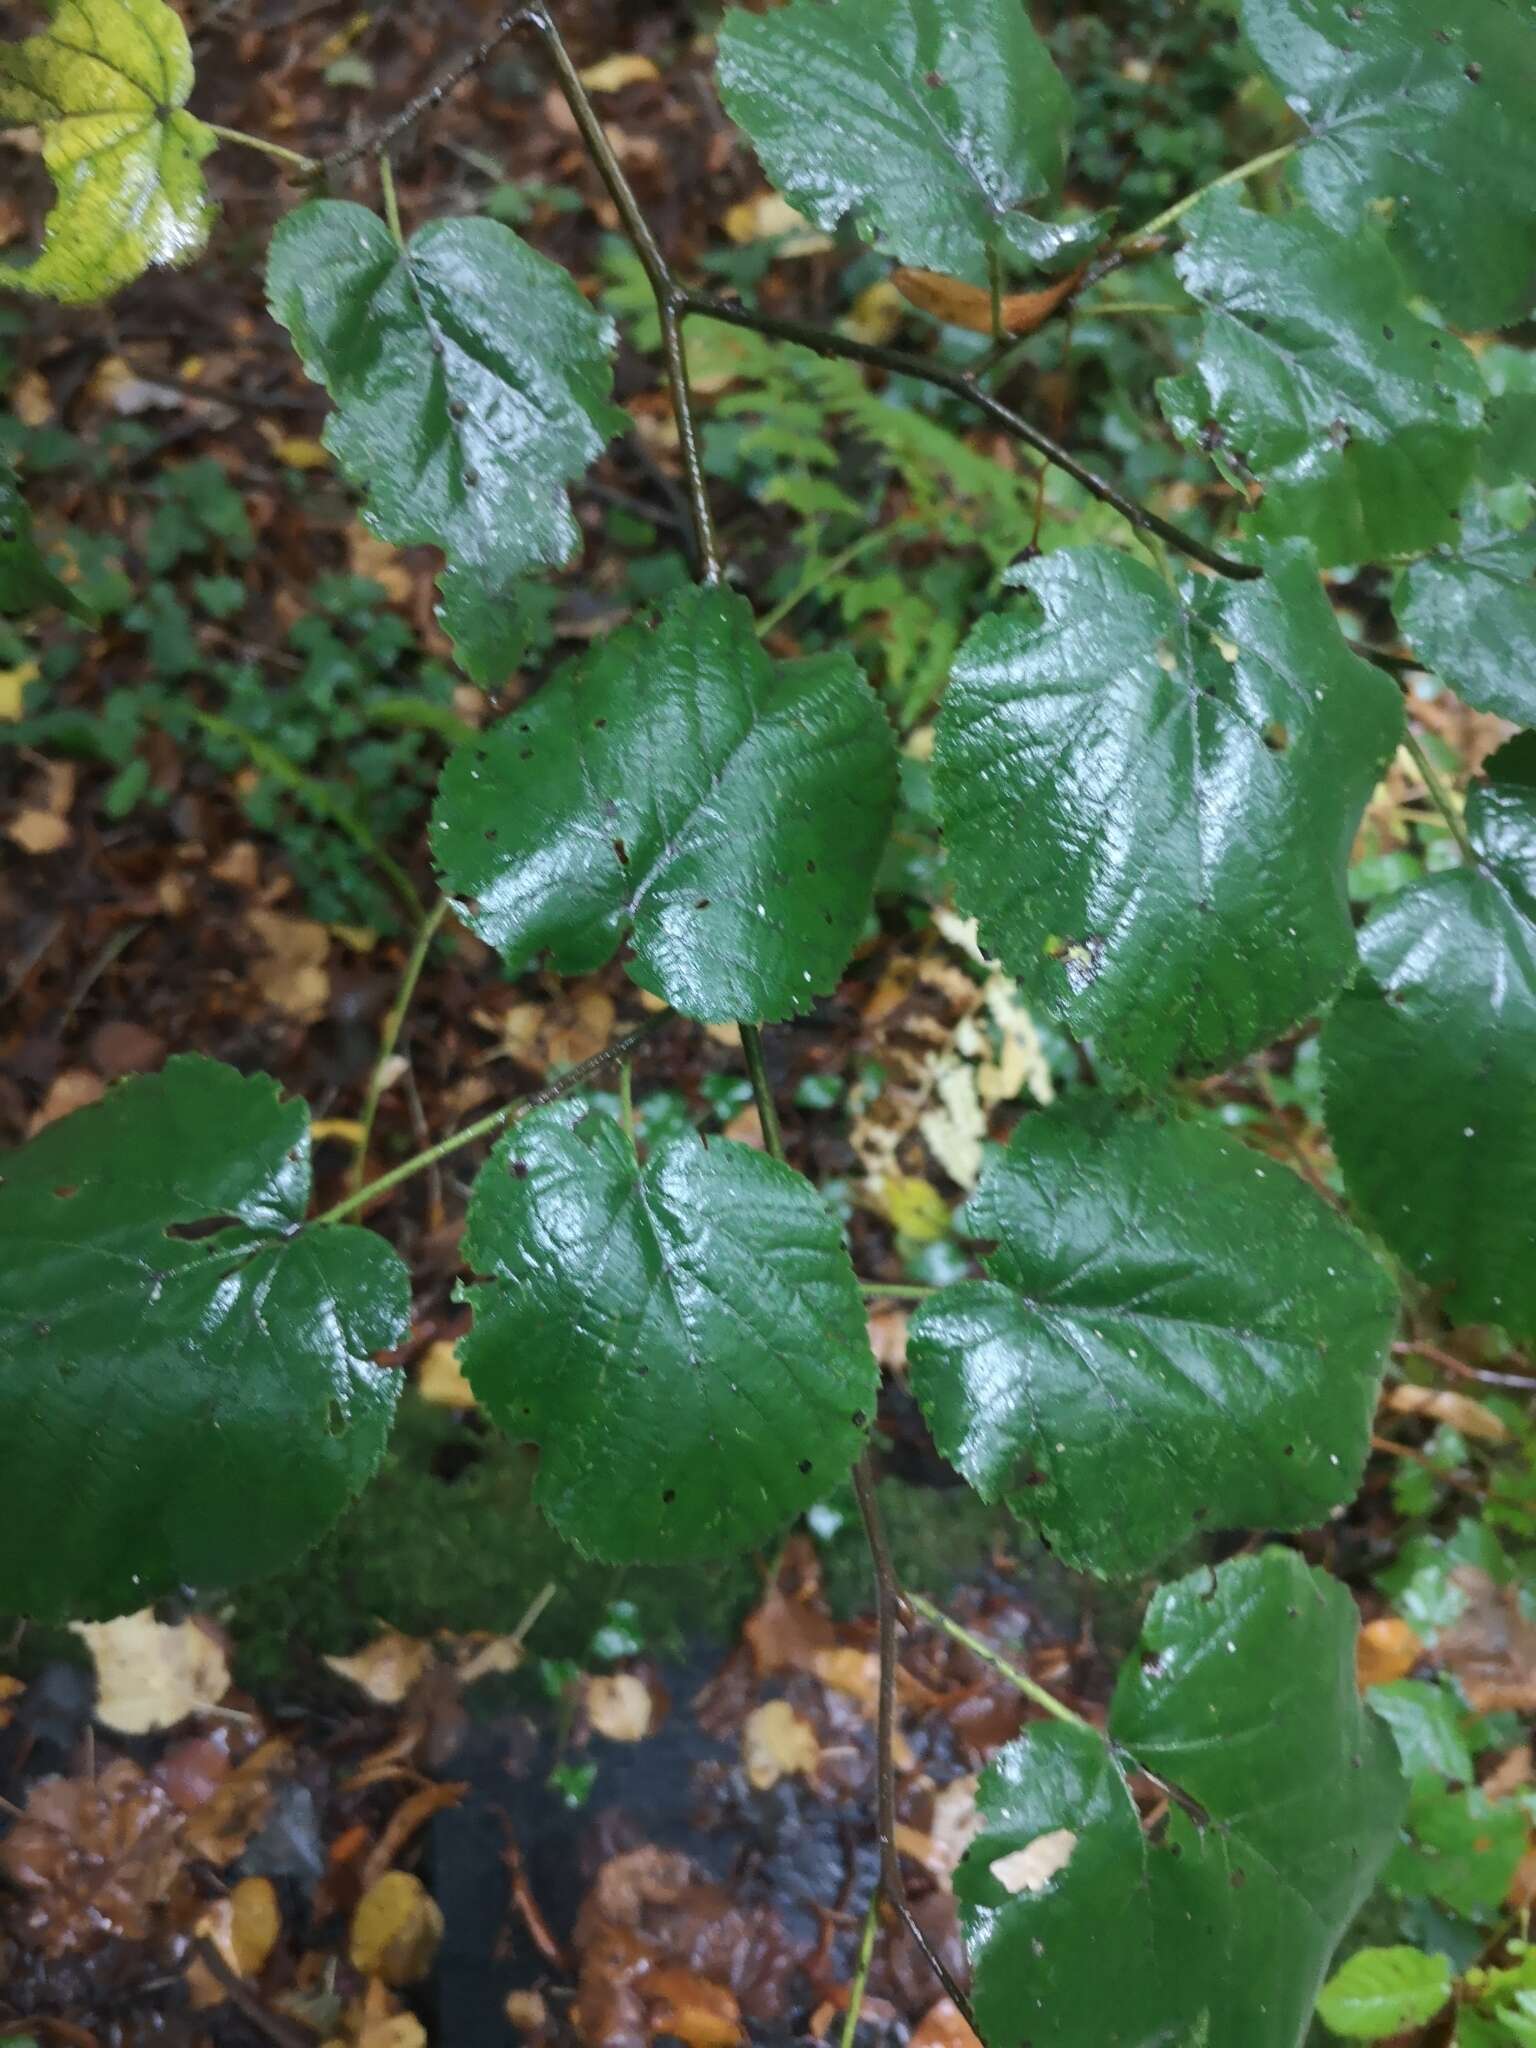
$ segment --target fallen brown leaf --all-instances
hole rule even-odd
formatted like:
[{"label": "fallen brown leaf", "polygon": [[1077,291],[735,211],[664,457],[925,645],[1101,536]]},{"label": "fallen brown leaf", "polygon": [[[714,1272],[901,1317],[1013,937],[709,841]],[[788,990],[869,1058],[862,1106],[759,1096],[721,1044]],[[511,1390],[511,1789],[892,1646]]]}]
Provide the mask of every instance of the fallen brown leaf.
[{"label": "fallen brown leaf", "polygon": [[325,1656],[322,1660],[331,1671],[353,1684],[379,1705],[400,1705],[434,1660],[432,1643],[389,1629],[351,1656]]},{"label": "fallen brown leaf", "polygon": [[1408,1623],[1396,1616],[1383,1616],[1368,1622],[1362,1627],[1357,1645],[1357,1683],[1360,1690],[1394,1682],[1408,1674],[1425,1654],[1425,1646]]},{"label": "fallen brown leaf", "polygon": [[775,1699],[761,1704],[748,1717],[741,1736],[741,1755],[748,1780],[757,1790],[767,1790],[785,1776],[813,1774],[820,1760],[820,1745],[814,1729],[787,1701]]},{"label": "fallen brown leaf", "polygon": [[349,1937],[349,1955],[354,1967],[396,1989],[421,1980],[432,1968],[444,1927],[442,1913],[419,1879],[409,1872],[390,1871],[376,1881],[360,1900],[352,1919]]},{"label": "fallen brown leaf", "polygon": [[97,1683],[96,1720],[119,1733],[137,1735],[167,1729],[222,1700],[231,1682],[225,1651],[209,1626],[194,1619],[173,1625],[161,1624],[148,1609],[104,1623],[72,1623],[72,1630],[85,1642],[95,1664]]},{"label": "fallen brown leaf", "polygon": [[[890,274],[892,283],[912,305],[942,321],[978,333],[991,333],[993,321],[990,290],[929,271],[899,267]],[[999,311],[1002,332],[1012,336],[1023,336],[1036,330],[1079,286],[1085,273],[1081,267],[1044,288],[1002,295]]]},{"label": "fallen brown leaf", "polygon": [[1456,1429],[1465,1436],[1481,1441],[1498,1444],[1509,1442],[1510,1432],[1503,1420],[1482,1403],[1468,1396],[1452,1390],[1400,1383],[1390,1389],[1384,1399],[1383,1406],[1395,1413],[1422,1416]]},{"label": "fallen brown leaf", "polygon": [[1482,1570],[1467,1565],[1453,1570],[1451,1579],[1468,1601],[1463,1613],[1438,1635],[1435,1648],[1436,1661],[1454,1673],[1474,1711],[1486,1713],[1509,1711],[1526,1714],[1536,1712],[1536,1626],[1521,1611],[1516,1586],[1499,1586]]}]

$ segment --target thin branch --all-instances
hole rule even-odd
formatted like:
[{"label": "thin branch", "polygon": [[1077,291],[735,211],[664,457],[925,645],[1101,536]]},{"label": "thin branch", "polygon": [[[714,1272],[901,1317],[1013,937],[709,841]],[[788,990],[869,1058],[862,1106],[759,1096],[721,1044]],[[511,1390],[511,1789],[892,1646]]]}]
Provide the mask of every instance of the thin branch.
[{"label": "thin branch", "polygon": [[492,34],[448,65],[427,89],[413,98],[390,119],[355,142],[323,158],[317,167],[330,176],[366,156],[383,151],[428,111],[437,106],[469,74],[482,66],[509,37],[528,24],[522,13],[501,16]]},{"label": "thin branch", "polygon": [[449,910],[449,899],[443,896],[422,923],[405,966],[396,999],[385,1019],[378,1056],[371,1071],[361,1119],[361,1128],[349,1184],[354,1191],[362,1186],[371,1139],[388,1068],[396,1050],[432,941]]},{"label": "thin branch", "polygon": [[398,198],[391,161],[388,155],[381,151],[376,158],[383,200],[386,221],[396,246],[403,252],[405,247]]},{"label": "thin branch", "polygon": [[1475,865],[1477,857],[1464,822],[1449,788],[1434,765],[1421,741],[1409,725],[1405,732],[1405,745],[1419,771],[1431,800],[1439,811],[1466,861]]},{"label": "thin branch", "polygon": [[896,1834],[895,1770],[894,1755],[898,1612],[901,1596],[879,1508],[867,1453],[854,1465],[852,1478],[874,1567],[876,1591],[879,1659],[879,1683],[877,1717],[877,1828],[881,1868],[880,1889],[902,1920],[950,2000],[974,2032],[976,2019],[968,1998],[918,1922],[908,1901]]},{"label": "thin branch", "polygon": [[554,1083],[505,1105],[378,1178],[310,1220],[312,1225],[330,1225],[366,1206],[390,1190],[478,1140],[494,1134],[523,1114],[567,1095],[612,1062],[623,1058],[661,1027],[674,1014],[669,1010],[657,1015],[604,1050],[576,1066]]},{"label": "thin branch", "polygon": [[1391,1348],[1393,1357],[1417,1356],[1454,1376],[1493,1386],[1515,1389],[1530,1394],[1536,1394],[1536,1376],[1501,1372],[1469,1364],[1443,1348],[1422,1341],[1410,1340],[1394,1343]]},{"label": "thin branch", "polygon": [[739,1027],[744,1054],[763,1131],[765,1147],[771,1156],[782,1161],[785,1157],[782,1132],[771,1086],[767,1072],[760,1026],[742,1023]]},{"label": "thin branch", "polygon": [[1216,573],[1237,581],[1261,578],[1262,568],[1226,557],[1135,500],[1085,466],[1071,452],[977,384],[966,373],[918,355],[856,340],[840,333],[773,316],[701,292],[687,291],[680,296],[680,311],[803,346],[818,354],[851,360],[898,375],[909,376],[950,392],[978,409],[996,425],[1031,448],[1117,512],[1138,532],[1153,535]]},{"label": "thin branch", "polygon": [[312,175],[320,169],[318,160],[246,131],[224,127],[214,123],[204,122],[203,126],[222,141],[251,149],[306,175]]},{"label": "thin branch", "polygon": [[981,1637],[954,1620],[926,1598],[909,1592],[905,1597],[912,1610],[948,1635],[999,1674],[1044,1712],[1069,1725],[1092,1727],[1085,1719],[1056,1698],[1002,1655]]},{"label": "thin branch", "polygon": [[1264,152],[1212,180],[1186,195],[1125,238],[1128,243],[1142,242],[1160,234],[1179,220],[1211,191],[1245,181],[1286,160],[1301,147],[1303,138],[1295,139]]},{"label": "thin branch", "polygon": [[881,1893],[878,1883],[872,1892],[867,1912],[841,2037],[841,2048],[853,2048],[864,2000],[873,1952]]},{"label": "thin branch", "polygon": [[224,1993],[238,2008],[250,2026],[280,2048],[312,2048],[313,2037],[309,2032],[270,2011],[249,1984],[237,1974],[211,1940],[200,1936],[192,1942],[193,1953]]},{"label": "thin branch", "polygon": [[873,1299],[920,1300],[926,1299],[938,1290],[930,1284],[906,1283],[890,1283],[882,1281],[860,1280],[858,1284],[861,1293]]}]

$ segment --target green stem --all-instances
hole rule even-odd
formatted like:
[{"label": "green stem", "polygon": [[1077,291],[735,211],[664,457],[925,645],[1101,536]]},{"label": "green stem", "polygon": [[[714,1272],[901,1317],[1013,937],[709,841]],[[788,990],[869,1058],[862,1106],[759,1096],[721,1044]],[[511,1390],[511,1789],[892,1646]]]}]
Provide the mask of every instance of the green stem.
[{"label": "green stem", "polygon": [[781,1127],[766,1067],[761,1030],[756,1024],[741,1023],[739,1027],[744,1054],[763,1131],[765,1147],[771,1156],[782,1161],[785,1157]]},{"label": "green stem", "polygon": [[395,1053],[432,942],[450,907],[444,896],[422,922],[405,967],[395,1000],[385,1019],[379,1053],[372,1070],[361,1117],[361,1130],[348,1183],[354,1191],[362,1185],[369,1148],[385,1081],[386,1070]]},{"label": "green stem", "polygon": [[1428,793],[1442,816],[1465,859],[1475,866],[1477,857],[1453,794],[1416,734],[1408,727],[1405,734],[1405,744],[1423,779]]},{"label": "green stem", "polygon": [[857,1962],[841,2038],[841,2048],[853,2048],[869,1976],[877,1927],[881,1890],[878,1882],[872,1892],[865,1920]]},{"label": "green stem", "polygon": [[562,1098],[611,1062],[624,1057],[670,1019],[671,1011],[661,1013],[600,1053],[583,1062],[549,1086],[499,1108],[347,1196],[311,1220],[310,1227],[333,1224],[375,1201],[378,1197],[462,1149],[497,1132],[524,1113]]},{"label": "green stem", "polygon": [[378,171],[382,192],[386,220],[393,238],[398,248],[404,251],[405,245],[397,192],[391,163],[388,155],[381,152],[377,158]]},{"label": "green stem", "polygon": [[981,411],[991,421],[1077,481],[1091,495],[1114,508],[1137,532],[1150,533],[1217,573],[1233,580],[1254,580],[1264,573],[1257,565],[1238,562],[1209,547],[1097,475],[1059,443],[974,382],[967,373],[922,356],[859,341],[836,332],[777,317],[703,293],[683,292],[680,311],[806,347],[815,353],[854,361],[898,375],[907,376],[948,391]]},{"label": "green stem", "polygon": [[633,1152],[638,1156],[637,1133],[633,1093],[633,1073],[631,1061],[625,1059],[620,1066],[620,1094],[621,1126]]},{"label": "green stem", "polygon": [[924,1597],[908,1592],[905,1597],[913,1610],[967,1649],[1003,1677],[1033,1703],[1058,1720],[1077,1727],[1091,1728],[1092,1724],[1062,1703],[1004,1657],[982,1638],[961,1625]]},{"label": "green stem", "polygon": [[1130,242],[1140,242],[1160,234],[1180,219],[1211,191],[1245,181],[1286,160],[1302,146],[1302,139],[1298,138],[1261,153],[1191,192],[1124,239]]},{"label": "green stem", "polygon": [[760,638],[766,638],[803,602],[827,581],[867,553],[890,542],[907,528],[916,528],[918,521],[896,521],[889,525],[871,530],[829,558],[816,561],[789,595],[758,619],[757,630]]},{"label": "green stem", "polygon": [[1184,306],[1154,302],[1110,300],[1093,304],[1079,303],[1078,310],[1080,319],[1141,316],[1152,317],[1194,317],[1201,309],[1196,306]]},{"label": "green stem", "polygon": [[320,169],[319,161],[261,137],[240,130],[228,128],[209,122],[202,122],[203,126],[220,140],[254,150],[306,174],[313,174]]},{"label": "green stem", "polygon": [[932,1286],[919,1284],[894,1284],[885,1282],[862,1280],[858,1282],[861,1293],[872,1298],[883,1298],[921,1300],[929,1297],[938,1290]]}]

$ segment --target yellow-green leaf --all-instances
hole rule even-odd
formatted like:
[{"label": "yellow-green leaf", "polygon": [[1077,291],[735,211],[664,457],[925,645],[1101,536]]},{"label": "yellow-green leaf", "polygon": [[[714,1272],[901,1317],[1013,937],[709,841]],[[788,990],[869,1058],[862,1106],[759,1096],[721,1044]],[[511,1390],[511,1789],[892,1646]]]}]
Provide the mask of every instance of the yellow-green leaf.
[{"label": "yellow-green leaf", "polygon": [[32,125],[41,131],[43,158],[58,191],[39,254],[28,263],[0,263],[0,283],[74,304],[96,300],[130,282],[152,265],[184,263],[205,245],[214,212],[199,166],[216,142],[212,132],[184,109],[194,80],[191,54],[184,25],[164,0],[57,0],[47,29],[18,43],[0,46],[0,126]]}]

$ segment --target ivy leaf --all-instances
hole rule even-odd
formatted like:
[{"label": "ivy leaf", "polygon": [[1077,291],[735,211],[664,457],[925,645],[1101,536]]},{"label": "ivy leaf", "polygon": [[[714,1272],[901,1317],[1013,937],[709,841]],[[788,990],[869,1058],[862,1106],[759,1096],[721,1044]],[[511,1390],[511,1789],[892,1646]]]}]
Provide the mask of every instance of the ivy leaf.
[{"label": "ivy leaf", "polygon": [[57,189],[40,253],[28,263],[0,262],[0,284],[74,304],[97,300],[133,280],[154,264],[184,264],[205,246],[214,214],[199,165],[215,146],[214,133],[184,109],[194,80],[186,28],[165,0],[55,0],[50,23],[40,33],[0,48],[0,127],[31,124],[41,132],[43,160]]},{"label": "ivy leaf", "polygon": [[322,199],[290,213],[272,236],[267,291],[273,316],[289,329],[309,377],[325,386],[338,406],[322,437],[348,477],[368,492],[367,515],[376,533],[399,546],[434,543],[450,558],[443,585],[447,625],[469,641],[468,668],[478,674],[495,660],[488,622],[500,604],[512,605],[514,579],[531,566],[562,564],[581,539],[564,486],[583,473],[628,417],[609,402],[614,329],[589,306],[567,274],[492,219],[438,219],[423,226],[402,251],[377,215],[353,203]]},{"label": "ivy leaf", "polygon": [[670,1561],[739,1551],[768,1538],[843,1477],[859,1450],[878,1386],[860,1295],[832,1213],[812,1187],[785,1165],[738,1144],[681,1134],[661,1142],[642,1168],[626,1136],[608,1117],[567,1102],[528,1115],[496,1149],[474,1187],[465,1256],[489,1281],[468,1291],[476,1319],[460,1353],[479,1400],[503,1430],[542,1446],[536,1497],[552,1524],[584,1553],[612,1561]]},{"label": "ivy leaf", "polygon": [[[1121,1668],[1105,1739],[1087,1727],[1041,1725],[1002,1752],[980,1782],[982,1830],[956,1873],[955,1888],[972,1957],[978,2026],[991,2048],[1084,2048],[1297,2047],[1333,1949],[1393,1844],[1404,1795],[1388,1736],[1363,1713],[1354,1684],[1355,1607],[1346,1592],[1288,1552],[1273,1549],[1163,1587],[1150,1607],[1138,1651]],[[1146,1834],[1126,1778],[1142,1768],[1171,1789],[1166,1823]],[[1052,1841],[1055,1873],[1040,1881],[1044,1842]],[[1113,1931],[1113,1967],[1105,1967],[1106,1929]]]},{"label": "ivy leaf", "polygon": [[334,1227],[299,1230],[310,1188],[308,1113],[301,1103],[281,1103],[273,1082],[187,1055],[157,1075],[123,1082],[100,1103],[52,1124],[3,1162],[0,1233],[9,1251],[0,1275],[0,1429],[8,1448],[8,1509],[0,1542],[0,1595],[9,1609],[48,1618],[96,1618],[141,1607],[184,1582],[231,1585],[281,1567],[315,1541],[379,1465],[392,1419],[399,1376],[371,1362],[407,1331],[409,1279],[394,1251],[369,1231]]},{"label": "ivy leaf", "polygon": [[1358,9],[1323,0],[1242,0],[1241,21],[1255,54],[1303,121],[1309,138],[1295,162],[1294,181],[1325,221],[1347,234],[1369,216],[1381,218],[1417,289],[1465,329],[1507,325],[1522,317],[1536,298],[1536,127],[1529,115],[1536,98],[1536,22],[1527,6],[1499,0],[1373,0]]},{"label": "ivy leaf", "polygon": [[1188,581],[1181,598],[1129,556],[1095,546],[1063,552],[1018,573],[1030,596],[978,625],[961,650],[937,724],[935,783],[960,905],[980,920],[982,942],[1071,1031],[1154,1083],[1180,1064],[1219,1068],[1280,1034],[1328,996],[1352,970],[1356,952],[1344,874],[1358,818],[1403,729],[1399,696],[1385,675],[1348,652],[1304,544],[1270,549],[1262,582]]},{"label": "ivy leaf", "polygon": [[1523,1335],[1536,1334],[1536,967],[1536,736],[1527,732],[1494,754],[1467,807],[1467,821],[1479,864],[1435,875],[1387,901],[1361,934],[1361,974],[1337,1002],[1322,1037],[1328,1127],[1350,1195],[1388,1244],[1424,1284],[1443,1291],[1445,1311],[1457,1322],[1493,1322]]},{"label": "ivy leaf", "polygon": [[1194,369],[1158,386],[1162,408],[1183,441],[1207,449],[1236,484],[1264,486],[1254,523],[1263,534],[1307,536],[1327,564],[1368,560],[1427,547],[1456,536],[1456,510],[1476,467],[1486,388],[1470,351],[1411,312],[1399,266],[1374,227],[1343,237],[1305,211],[1279,218],[1247,210],[1229,189],[1213,193],[1197,210],[1176,265],[1181,281],[1208,310]]},{"label": "ivy leaf", "polygon": [[1038,1526],[1069,1567],[1125,1576],[1155,1565],[1201,1526],[1311,1527],[1352,1496],[1359,1482],[1396,1306],[1394,1291],[1360,1239],[1293,1175],[1211,1127],[1093,1105],[1025,1117],[1005,1150],[994,1148],[962,1220],[966,1234],[996,1243],[983,1262],[989,1279],[952,1284],[924,1303],[909,1326],[910,1381],[940,1450],[979,1493]]},{"label": "ivy leaf", "polygon": [[1400,1947],[1359,1949],[1332,1977],[1319,1996],[1317,2014],[1333,2033],[1347,2039],[1379,2040],[1424,2026],[1448,2003],[1454,1978],[1446,1956]]},{"label": "ivy leaf", "polygon": [[[1009,251],[1027,264],[1062,259],[1061,234],[1018,211],[1059,188],[1072,124],[1071,96],[1020,0],[794,0],[763,15],[736,9],[727,15],[719,36],[718,77],[727,112],[748,135],[768,175],[800,211],[829,231],[848,216],[903,264],[985,282],[988,250]],[[1097,239],[1104,224],[1096,220],[1086,231]]]},{"label": "ivy leaf", "polygon": [[676,595],[654,631],[631,627],[613,635],[446,766],[432,823],[432,846],[447,887],[469,899],[462,915],[517,974],[547,950],[561,973],[589,972],[609,959],[627,932],[633,935],[632,978],[688,1015],[712,1021],[785,1019],[834,987],[863,925],[894,805],[895,744],[878,702],[846,654],[776,664],[762,651],[746,601],[718,588]]},{"label": "ivy leaf", "polygon": [[1417,653],[1470,705],[1525,725],[1536,724],[1536,526],[1519,533],[1498,527],[1472,511],[1461,544],[1412,565],[1398,584],[1397,611],[1403,631]]},{"label": "ivy leaf", "polygon": [[32,536],[32,518],[13,475],[5,463],[0,460],[0,615],[24,615],[54,606],[89,624],[96,616],[89,606],[54,574]]}]

